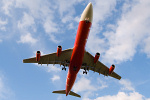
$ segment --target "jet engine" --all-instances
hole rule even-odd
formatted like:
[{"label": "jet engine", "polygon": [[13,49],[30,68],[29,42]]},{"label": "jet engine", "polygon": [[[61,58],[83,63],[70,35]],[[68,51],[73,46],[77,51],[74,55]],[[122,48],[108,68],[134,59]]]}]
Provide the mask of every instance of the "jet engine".
[{"label": "jet engine", "polygon": [[100,56],[100,53],[97,52],[95,55],[94,59],[94,63],[98,63],[97,62]]},{"label": "jet engine", "polygon": [[109,69],[109,74],[113,74],[112,73],[115,68],[115,65],[113,63],[112,65]]},{"label": "jet engine", "polygon": [[36,61],[40,61],[40,57],[41,55],[40,51],[37,51],[36,56]]},{"label": "jet engine", "polygon": [[62,49],[63,48],[59,45],[57,48],[57,57],[59,57],[61,53]]}]

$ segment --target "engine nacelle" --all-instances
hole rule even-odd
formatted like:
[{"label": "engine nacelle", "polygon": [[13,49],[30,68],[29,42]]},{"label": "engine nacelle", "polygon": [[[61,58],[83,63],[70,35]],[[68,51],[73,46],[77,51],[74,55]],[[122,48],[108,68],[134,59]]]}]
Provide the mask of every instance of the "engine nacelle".
[{"label": "engine nacelle", "polygon": [[40,57],[41,55],[40,51],[37,51],[36,56],[36,61],[40,61]]},{"label": "engine nacelle", "polygon": [[115,65],[111,64],[113,65],[109,68],[109,74],[113,74],[112,73],[115,68]]},{"label": "engine nacelle", "polygon": [[94,63],[98,63],[97,62],[100,56],[100,53],[97,52],[95,55],[94,59]]},{"label": "engine nacelle", "polygon": [[63,48],[59,45],[57,48],[57,57],[59,57],[61,53],[62,49]]}]

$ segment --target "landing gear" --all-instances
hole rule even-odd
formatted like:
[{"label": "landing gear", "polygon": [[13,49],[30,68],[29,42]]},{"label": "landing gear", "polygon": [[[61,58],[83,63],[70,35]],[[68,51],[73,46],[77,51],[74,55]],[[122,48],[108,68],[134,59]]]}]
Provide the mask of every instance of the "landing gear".
[{"label": "landing gear", "polygon": [[70,61],[65,60],[63,66],[65,67],[61,67],[63,68],[61,69],[66,71],[65,65],[66,66],[68,66],[70,62]]},{"label": "landing gear", "polygon": [[87,71],[83,71],[83,75],[84,73],[87,74]]},{"label": "landing gear", "polygon": [[87,69],[89,68],[84,68],[83,75],[84,73],[87,74]]},{"label": "landing gear", "polygon": [[62,70],[65,70],[66,71],[65,65],[63,68],[62,66]]}]

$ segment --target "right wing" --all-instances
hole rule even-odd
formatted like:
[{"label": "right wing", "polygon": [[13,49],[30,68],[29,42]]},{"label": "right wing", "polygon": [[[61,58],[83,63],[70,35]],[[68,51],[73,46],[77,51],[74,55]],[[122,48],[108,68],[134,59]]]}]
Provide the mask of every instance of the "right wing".
[{"label": "right wing", "polygon": [[58,58],[56,52],[54,53],[49,54],[45,55],[43,55],[40,57],[40,61],[36,61],[36,57],[25,59],[24,58],[23,63],[31,63],[46,64],[58,64],[68,66],[69,64],[73,49],[65,49],[67,50],[63,50],[62,49],[61,54]]},{"label": "right wing", "polygon": [[98,63],[94,63],[94,58],[89,52],[85,51],[84,55],[83,62],[81,69],[84,69],[88,68],[86,69],[91,70],[100,74],[103,74],[104,76],[108,76],[108,75],[112,77],[120,80],[121,79],[121,75],[120,77],[117,73],[113,72],[110,74],[109,73],[109,68],[99,61],[96,62]]}]

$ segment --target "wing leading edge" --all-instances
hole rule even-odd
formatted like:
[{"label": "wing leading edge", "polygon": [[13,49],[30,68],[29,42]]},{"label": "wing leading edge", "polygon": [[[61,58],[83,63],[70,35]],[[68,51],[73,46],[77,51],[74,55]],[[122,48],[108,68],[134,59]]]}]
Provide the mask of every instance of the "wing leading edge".
[{"label": "wing leading edge", "polygon": [[73,49],[67,49],[62,51],[60,56],[58,58],[56,52],[54,53],[49,54],[41,56],[40,59],[40,61],[36,61],[36,57],[31,58],[27,59],[25,59],[24,58],[23,63],[31,63],[46,64],[58,64],[68,66],[69,64],[72,52]]}]

